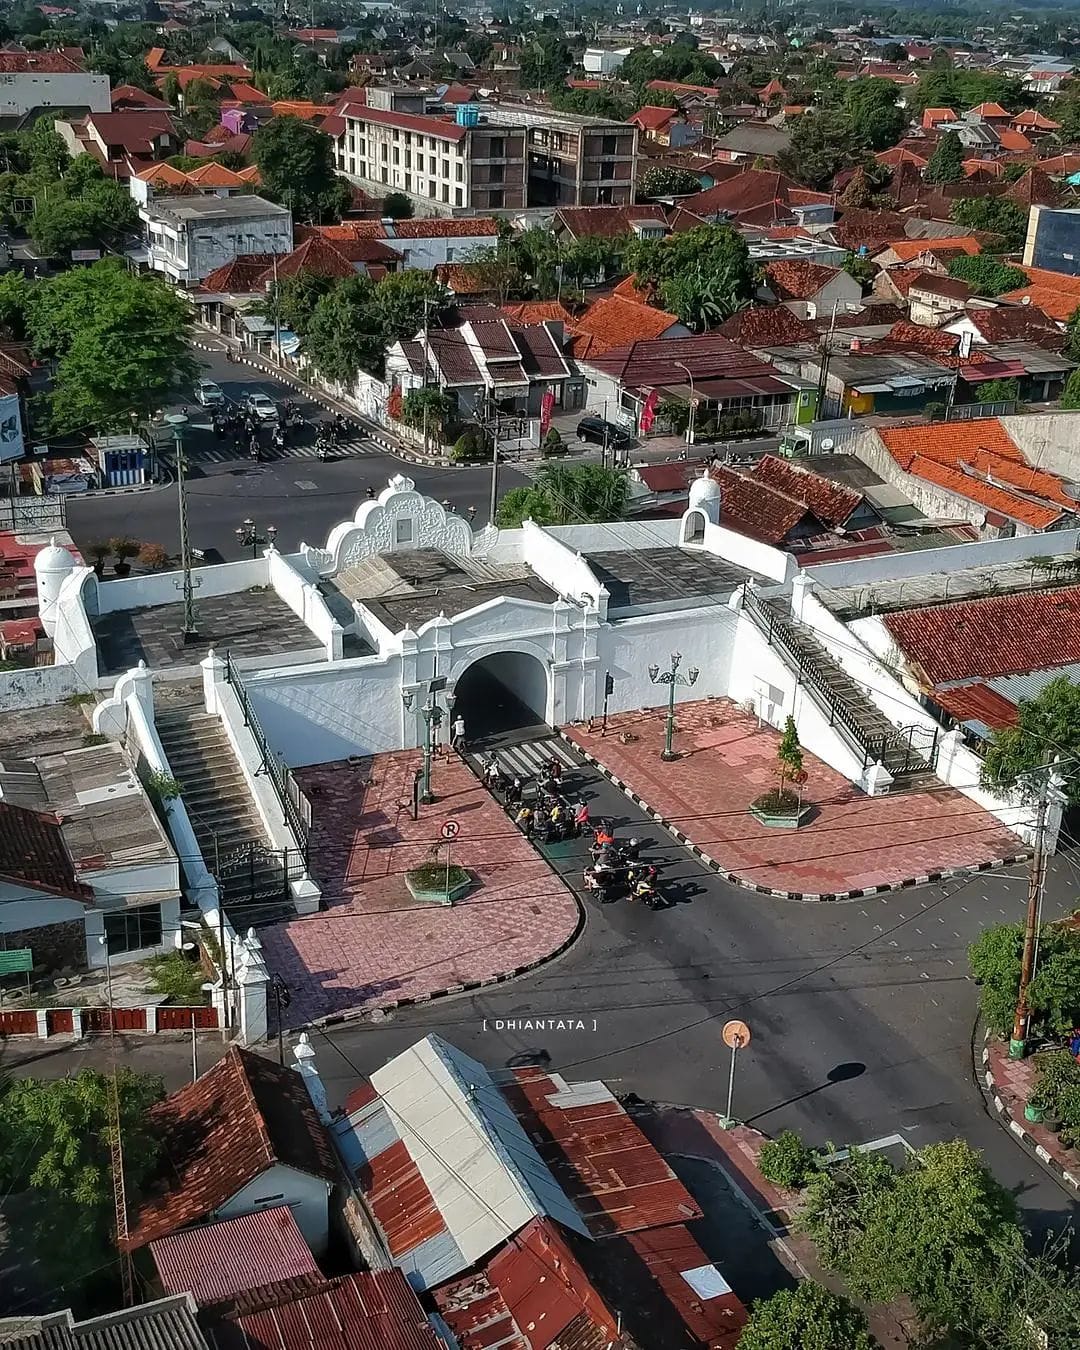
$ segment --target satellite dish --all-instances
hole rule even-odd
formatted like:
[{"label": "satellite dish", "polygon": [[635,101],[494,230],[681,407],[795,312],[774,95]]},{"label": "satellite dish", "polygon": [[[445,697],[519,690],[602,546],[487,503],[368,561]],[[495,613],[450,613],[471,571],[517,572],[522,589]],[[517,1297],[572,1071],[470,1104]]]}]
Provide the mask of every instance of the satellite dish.
[{"label": "satellite dish", "polygon": [[1020,304],[1025,305],[1031,305],[1031,295],[1026,295],[1021,298]]},{"label": "satellite dish", "polygon": [[835,443],[832,438],[826,437],[820,443],[820,448],[824,451],[828,452],[834,450]]}]

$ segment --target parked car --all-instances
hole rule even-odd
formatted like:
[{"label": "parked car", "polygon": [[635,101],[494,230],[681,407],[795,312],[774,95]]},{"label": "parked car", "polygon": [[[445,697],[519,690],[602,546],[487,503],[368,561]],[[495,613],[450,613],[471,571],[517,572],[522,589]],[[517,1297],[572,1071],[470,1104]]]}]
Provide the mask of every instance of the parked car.
[{"label": "parked car", "polygon": [[576,429],[577,438],[583,443],[588,442],[611,448],[626,448],[633,443],[634,437],[624,429],[597,416],[585,416],[579,422]]},{"label": "parked car", "polygon": [[197,402],[202,406],[212,408],[223,406],[225,402],[225,396],[219,385],[211,380],[199,380],[194,386],[194,395]]},{"label": "parked car", "polygon": [[249,391],[245,396],[243,402],[244,407],[254,415],[257,420],[266,422],[276,420],[278,416],[278,410],[276,405],[265,393]]}]

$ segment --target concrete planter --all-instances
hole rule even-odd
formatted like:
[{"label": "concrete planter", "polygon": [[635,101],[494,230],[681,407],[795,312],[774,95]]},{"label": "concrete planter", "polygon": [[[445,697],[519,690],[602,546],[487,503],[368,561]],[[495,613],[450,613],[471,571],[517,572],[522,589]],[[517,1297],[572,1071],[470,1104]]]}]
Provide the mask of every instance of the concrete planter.
[{"label": "concrete planter", "polygon": [[428,876],[428,872],[437,871],[444,876],[444,869],[436,867],[420,869],[405,874],[406,885],[413,898],[421,903],[437,905],[451,905],[465,896],[473,885],[473,878],[465,869],[455,866],[450,869],[450,887]]},{"label": "concrete planter", "polygon": [[1024,1111],[1025,1120],[1031,1123],[1042,1123],[1045,1119],[1045,1110],[1040,1106],[1029,1101],[1025,1106]]},{"label": "concrete planter", "polygon": [[773,812],[763,810],[754,805],[749,808],[749,813],[765,827],[775,829],[797,829],[813,809],[811,804],[806,804],[795,811]]}]

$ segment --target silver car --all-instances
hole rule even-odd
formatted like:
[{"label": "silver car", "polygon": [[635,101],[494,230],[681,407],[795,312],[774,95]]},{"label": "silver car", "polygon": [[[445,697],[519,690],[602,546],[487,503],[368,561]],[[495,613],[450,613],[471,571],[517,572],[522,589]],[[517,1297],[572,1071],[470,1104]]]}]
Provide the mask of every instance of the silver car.
[{"label": "silver car", "polygon": [[194,391],[195,400],[202,406],[212,408],[222,406],[225,402],[225,396],[219,385],[211,380],[200,380],[195,384]]},{"label": "silver car", "polygon": [[244,407],[252,413],[257,420],[264,422],[276,420],[278,416],[278,410],[276,405],[266,394],[259,392],[248,392],[244,399]]}]

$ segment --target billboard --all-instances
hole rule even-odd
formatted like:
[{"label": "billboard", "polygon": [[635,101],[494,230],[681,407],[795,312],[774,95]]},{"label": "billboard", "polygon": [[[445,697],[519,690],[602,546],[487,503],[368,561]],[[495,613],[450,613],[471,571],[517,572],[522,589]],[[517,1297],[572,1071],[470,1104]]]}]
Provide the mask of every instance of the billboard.
[{"label": "billboard", "polygon": [[0,462],[6,462],[23,457],[25,450],[19,397],[15,395],[0,396]]}]

